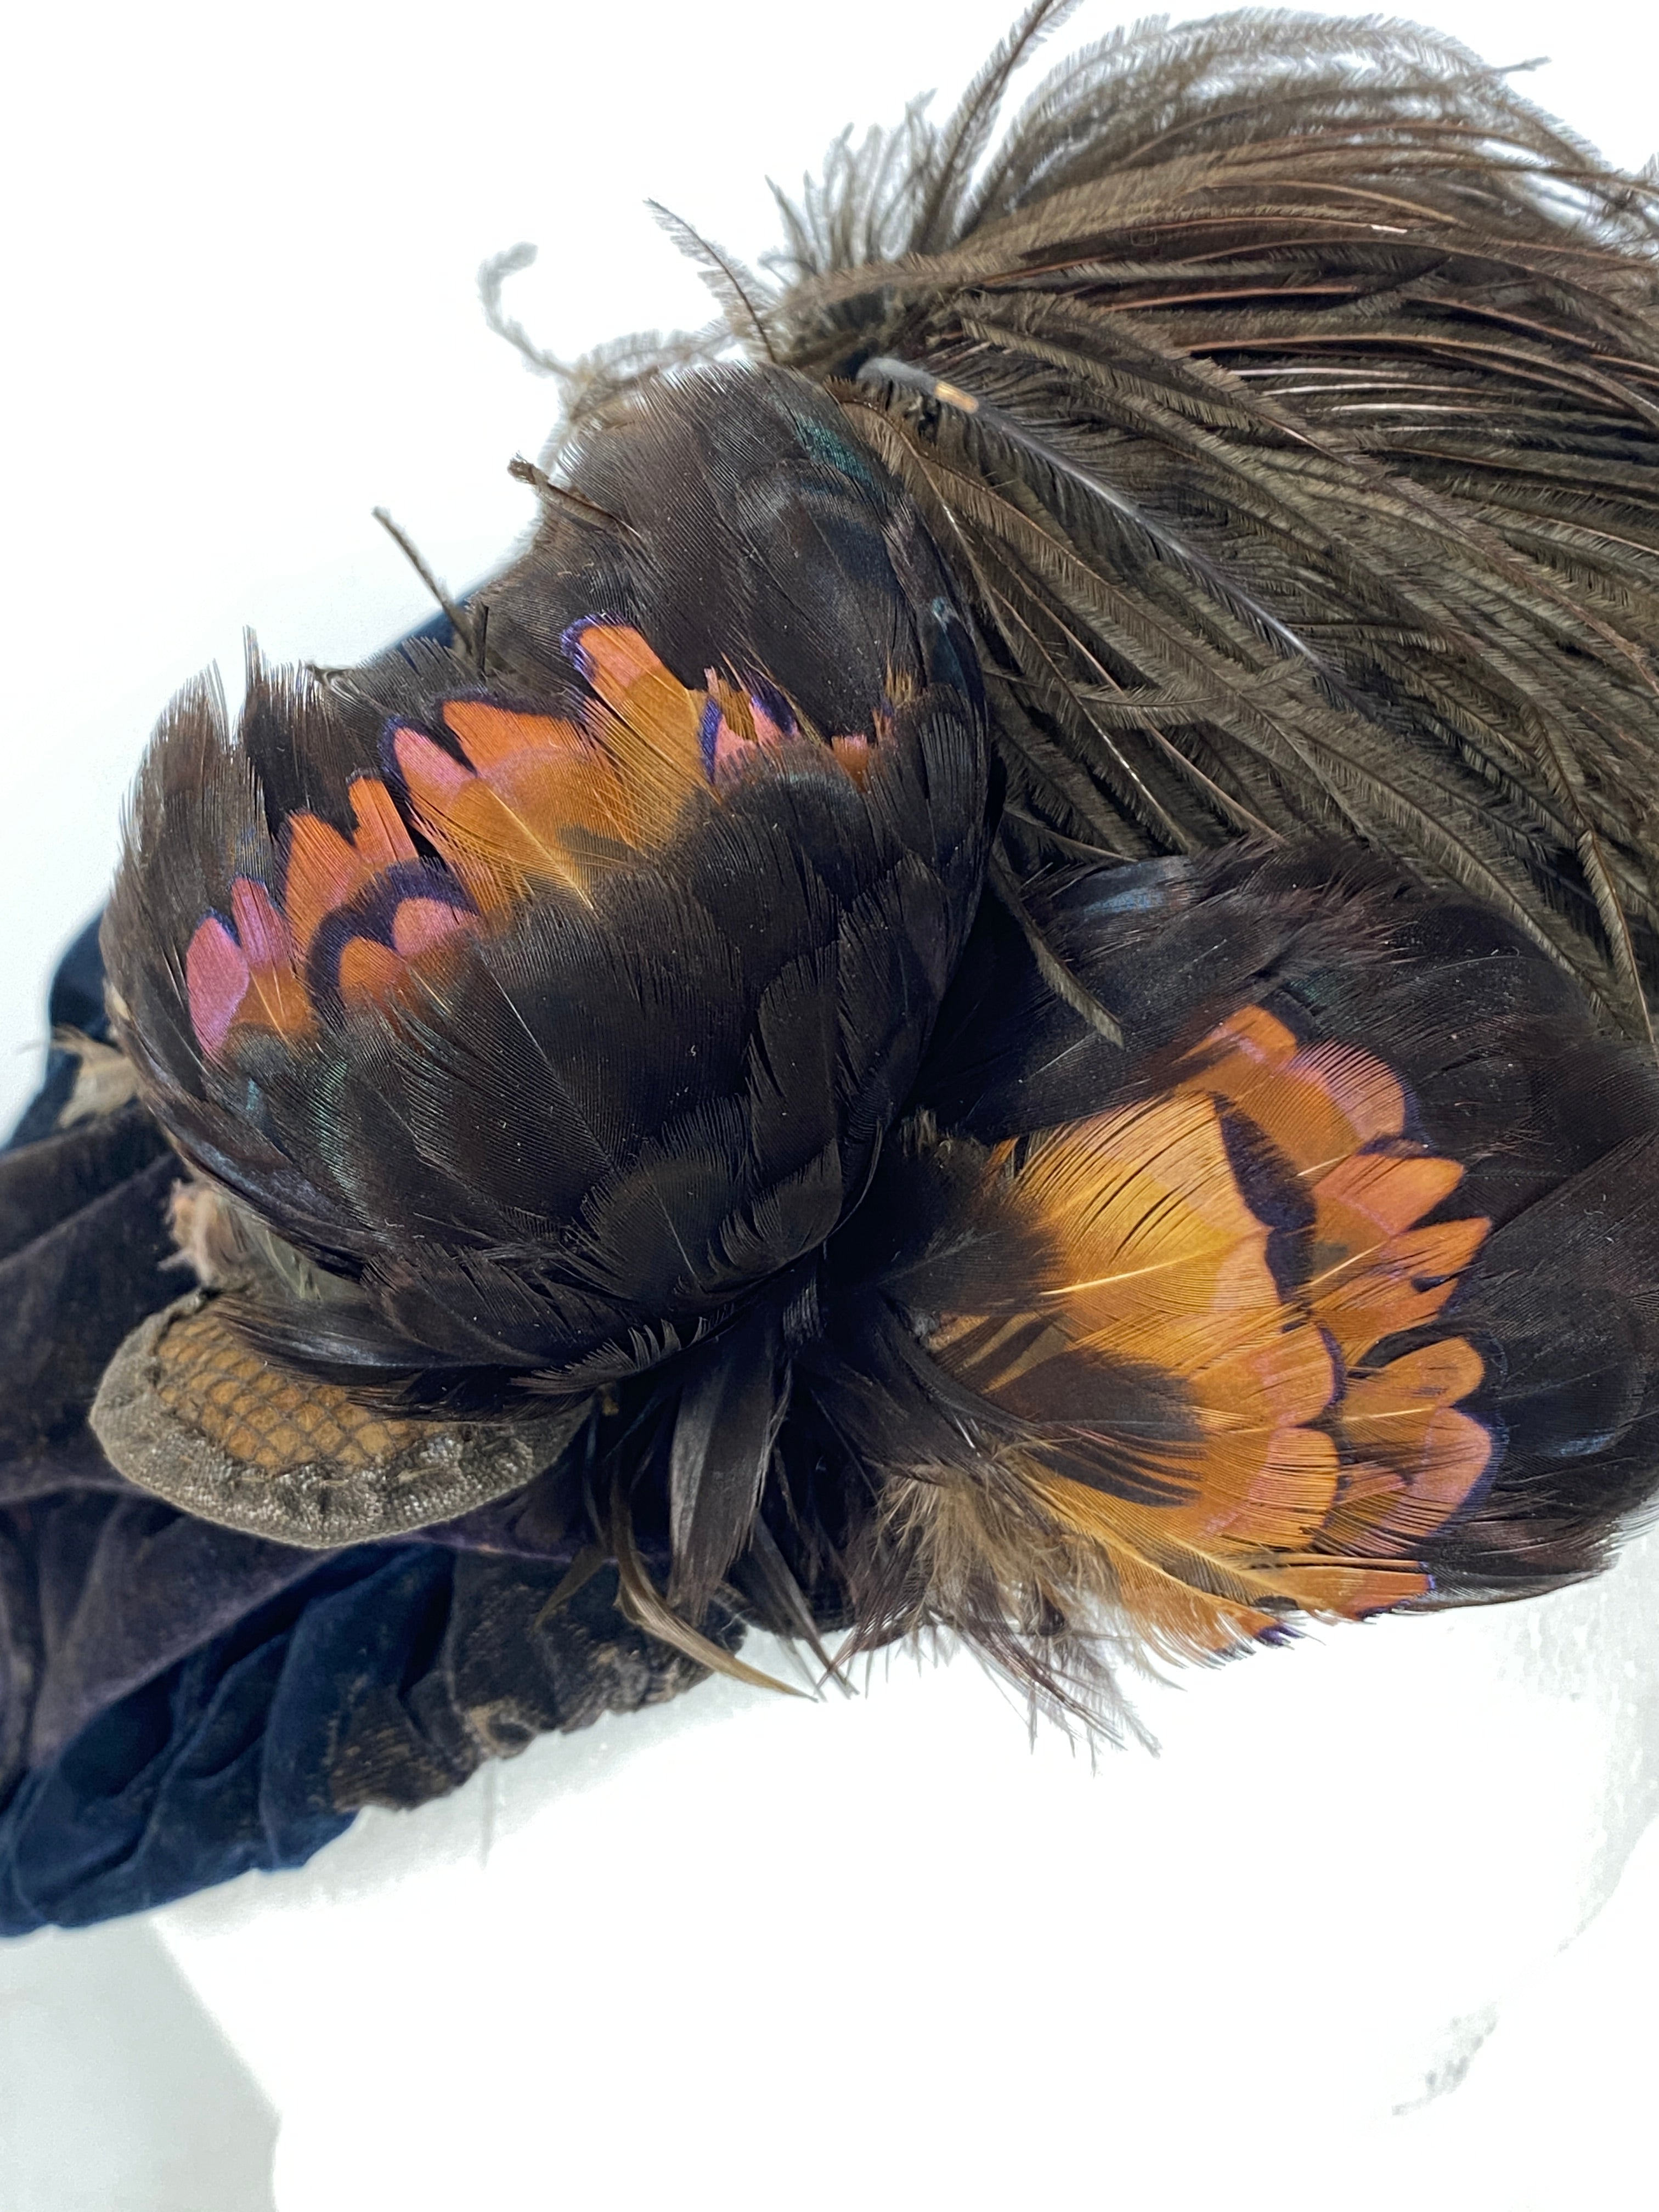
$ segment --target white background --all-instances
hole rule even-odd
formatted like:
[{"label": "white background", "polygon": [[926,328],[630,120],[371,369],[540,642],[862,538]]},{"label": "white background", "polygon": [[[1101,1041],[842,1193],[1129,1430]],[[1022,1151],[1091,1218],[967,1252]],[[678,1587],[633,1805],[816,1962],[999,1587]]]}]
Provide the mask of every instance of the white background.
[{"label": "white background", "polygon": [[[878,1672],[867,1698],[812,1709],[714,1684],[667,1711],[533,1750],[417,1816],[374,1815],[301,1874],[242,1882],[138,1923],[0,1951],[0,2212],[334,2212],[337,2207],[742,2205],[1206,2207],[1237,2197],[1516,2212],[1659,2203],[1648,2121],[1659,2041],[1659,1848],[1642,1836],[1659,1795],[1659,1547],[1650,1542],[1595,1589],[1477,1619],[1376,1625],[1144,1697],[1164,1751],[1088,1760],[1041,1741],[970,1665]],[[1004,27],[1012,0],[572,5],[167,4],[19,12],[3,48],[6,695],[0,710],[0,1110],[21,1103],[39,1067],[43,979],[106,884],[120,800],[149,726],[175,685],[216,658],[234,691],[245,623],[273,656],[349,661],[428,611],[369,507],[386,504],[456,586],[491,567],[531,518],[505,463],[543,442],[555,399],[481,324],[471,290],[477,263],[521,237],[543,248],[509,301],[545,344],[568,355],[627,329],[704,321],[708,298],[642,207],[656,197],[743,255],[774,239],[765,176],[793,184],[843,122],[889,120],[927,84],[948,99]],[[1500,62],[1552,53],[1531,94],[1629,165],[1653,151],[1659,12],[1441,3],[1434,20]],[[1061,38],[1074,44],[1129,13],[1095,0]]]}]

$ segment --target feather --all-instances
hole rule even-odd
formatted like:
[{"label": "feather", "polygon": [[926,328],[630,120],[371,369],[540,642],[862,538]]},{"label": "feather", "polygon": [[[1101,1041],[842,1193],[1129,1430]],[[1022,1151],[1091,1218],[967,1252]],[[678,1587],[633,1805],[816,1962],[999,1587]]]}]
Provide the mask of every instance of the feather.
[{"label": "feather", "polygon": [[670,1604],[696,1622],[738,1555],[749,1547],[785,1406],[779,1391],[779,1332],[776,1310],[763,1304],[744,1320],[719,1358],[701,1362],[682,1393],[674,1427],[668,1474],[668,1504],[674,1571],[668,1594]]}]

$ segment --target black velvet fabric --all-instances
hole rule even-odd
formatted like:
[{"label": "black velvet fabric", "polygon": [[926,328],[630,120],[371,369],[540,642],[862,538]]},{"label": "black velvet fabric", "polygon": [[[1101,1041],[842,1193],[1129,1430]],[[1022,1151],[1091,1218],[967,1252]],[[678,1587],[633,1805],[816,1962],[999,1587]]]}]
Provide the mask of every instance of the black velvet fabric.
[{"label": "black velvet fabric", "polygon": [[[552,1607],[574,1550],[556,1474],[445,1528],[329,1554],[283,1546],[191,1519],[126,1483],[103,1458],[85,1419],[106,1362],[131,1328],[188,1286],[173,1258],[165,1217],[178,1164],[139,1105],[56,1131],[75,1076],[72,1057],[55,1053],[46,1085],[0,1158],[0,1933],[87,1924],[171,1900],[246,1871],[301,1865],[369,1804],[410,1808],[455,1788],[486,1758],[520,1751],[536,1735],[667,1698],[701,1678],[700,1668],[636,1631],[617,1611],[615,1570],[605,1568]],[[96,1036],[102,1021],[95,929],[77,939],[52,986],[53,1021]]]},{"label": "black velvet fabric", "polygon": [[55,1041],[58,1030],[74,1030],[100,1042],[109,1042],[109,1028],[103,1001],[103,970],[99,942],[100,921],[95,917],[79,934],[61,959],[49,993],[48,1018],[54,1036],[41,1089],[25,1112],[9,1141],[15,1146],[52,1135],[73,1088],[77,1066],[75,1055]]}]

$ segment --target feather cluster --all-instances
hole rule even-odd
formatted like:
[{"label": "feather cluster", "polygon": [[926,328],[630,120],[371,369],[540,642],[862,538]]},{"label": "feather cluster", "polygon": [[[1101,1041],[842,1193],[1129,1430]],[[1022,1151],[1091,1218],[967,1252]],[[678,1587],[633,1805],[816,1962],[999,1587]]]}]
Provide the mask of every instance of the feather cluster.
[{"label": "feather cluster", "polygon": [[[568,391],[534,544],[468,605],[465,632],[323,681],[253,672],[236,729],[205,687],[177,702],[143,770],[105,940],[121,1037],[150,1107],[203,1182],[193,1225],[220,1321],[285,1372],[420,1423],[565,1421],[555,1480],[643,1626],[728,1670],[734,1611],[811,1644],[955,1629],[1057,1709],[1101,1719],[1124,1643],[1207,1658],[1284,1635],[1299,1617],[1519,1595],[1590,1571],[1659,1472],[1659,1090],[1645,1002],[1658,945],[1659,265],[1648,188],[1609,170],[1455,46],[1395,25],[1252,14],[1123,32],[1067,60],[996,137],[1009,77],[1067,10],[1038,0],[947,118],[837,144],[763,277],[685,230],[726,311],[714,334],[629,342],[572,371],[538,354],[500,304],[520,248],[485,272],[492,318]],[[128,1457],[106,1419],[111,1455],[166,1493],[153,1422]]]},{"label": "feather cluster", "polygon": [[[1371,843],[1507,914],[1635,1035],[1649,1034],[1640,979],[1655,980],[1659,503],[1659,212],[1651,180],[1620,174],[1454,40],[1401,23],[1248,10],[1178,26],[1154,17],[1067,56],[996,133],[1012,76],[1072,10],[1065,0],[1036,0],[945,120],[917,102],[896,131],[837,142],[822,176],[781,203],[787,240],[763,276],[693,240],[726,314],[703,349],[732,343],[831,384],[861,434],[915,496],[978,626],[1013,806],[1052,830],[1127,855],[1195,850],[1242,833],[1333,831]],[[564,372],[577,419],[697,349],[684,335]]]}]

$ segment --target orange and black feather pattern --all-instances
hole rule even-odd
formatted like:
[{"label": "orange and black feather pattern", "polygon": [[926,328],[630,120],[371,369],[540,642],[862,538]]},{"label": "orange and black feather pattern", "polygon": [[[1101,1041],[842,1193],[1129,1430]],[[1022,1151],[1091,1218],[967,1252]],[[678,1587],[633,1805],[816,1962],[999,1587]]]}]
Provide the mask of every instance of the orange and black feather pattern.
[{"label": "orange and black feather pattern", "polygon": [[726,1319],[757,1285],[811,1255],[859,1195],[913,1076],[978,899],[988,817],[982,719],[970,650],[945,577],[902,499],[848,442],[835,410],[805,386],[729,374],[641,410],[627,438],[621,486],[596,467],[593,487],[642,519],[628,534],[547,546],[520,626],[511,686],[462,677],[447,653],[414,650],[330,690],[254,672],[234,735],[205,692],[180,702],[144,773],[106,937],[131,1048],[181,1151],[313,1259],[352,1281],[353,1297],[259,1322],[271,1347],[348,1380],[399,1379],[412,1396],[483,1406],[629,1373]]},{"label": "orange and black feather pattern", "polygon": [[[1641,783],[1659,761],[1659,698],[1621,624],[1659,584],[1626,530],[1625,600],[1598,581],[1646,463],[1635,401],[1616,457],[1583,381],[1505,449],[1507,536],[1437,429],[1386,465],[1317,382],[1314,428],[1293,422],[1310,255],[1338,271],[1341,358],[1393,330],[1403,360],[1455,344],[1452,273],[1508,298],[1531,253],[1558,314],[1524,362],[1613,343],[1631,392],[1659,348],[1633,217],[1603,194],[1595,250],[1497,145],[1566,163],[1531,113],[1433,46],[1394,51],[1376,25],[1295,41],[1247,19],[1097,51],[988,155],[1006,70],[1060,10],[1039,5],[974,90],[955,136],[915,122],[884,214],[867,160],[793,218],[792,279],[754,326],[782,362],[686,369],[691,347],[591,386],[532,547],[472,602],[471,637],[408,647],[331,680],[252,669],[235,728],[206,685],[174,704],[143,771],[104,939],[118,1026],[151,1111],[245,1236],[233,1318],[274,1364],[428,1420],[580,1415],[564,1467],[637,1619],[711,1665],[721,1607],[811,1642],[839,1626],[856,1649],[935,1628],[963,1634],[1054,1709],[1103,1720],[1124,1645],[1207,1658],[1291,1633],[1298,1620],[1528,1595],[1594,1570],[1659,1480],[1659,1090],[1641,996],[1654,936]],[[1544,526],[1538,472],[1591,447],[1622,474],[1601,508]],[[1450,367],[1461,410],[1495,407],[1523,373],[1514,340],[1497,360]],[[1386,249],[1349,221],[1386,159],[1411,155]],[[1421,380],[1394,358],[1389,403],[1417,423]],[[1175,175],[1152,120],[1165,116],[1193,141]],[[1261,130],[1231,121],[1254,68]]]},{"label": "orange and black feather pattern", "polygon": [[1500,921],[1325,849],[1291,859],[1245,846],[1212,859],[1079,872],[1033,889],[1030,903],[1092,992],[1124,1012],[1125,1043],[1111,1046],[1046,986],[1020,930],[989,914],[961,969],[919,1091],[929,1102],[843,1241],[857,1288],[833,1318],[846,1353],[824,1376],[828,1429],[886,1457],[894,1479],[854,1544],[854,1574],[878,1640],[942,1608],[1062,1703],[1077,1692],[1075,1626],[1105,1610],[1161,1650],[1202,1656],[1277,1637],[1298,1613],[1338,1615],[1528,1593],[1591,1571],[1654,1480],[1659,1315],[1659,1081],[1645,1057],[1595,1031],[1573,988]]}]

